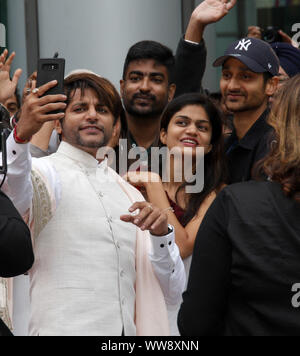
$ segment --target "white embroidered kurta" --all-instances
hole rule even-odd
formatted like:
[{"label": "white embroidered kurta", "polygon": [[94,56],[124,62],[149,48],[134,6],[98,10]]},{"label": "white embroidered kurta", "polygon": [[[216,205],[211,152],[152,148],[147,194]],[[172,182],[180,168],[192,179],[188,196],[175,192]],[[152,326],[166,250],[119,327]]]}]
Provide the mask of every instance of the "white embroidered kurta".
[{"label": "white embroidered kurta", "polygon": [[[34,189],[32,214],[35,232],[35,264],[30,272],[31,284],[31,310],[30,335],[120,335],[124,327],[125,335],[135,335],[135,288],[136,268],[135,263],[136,229],[134,225],[122,222],[119,216],[127,213],[132,203],[116,181],[111,179],[114,175],[104,163],[100,164],[90,155],[66,143],[62,143],[56,155],[33,161],[33,185]],[[176,270],[171,279],[166,272],[162,279],[162,289],[167,292],[176,279],[180,295],[183,288],[182,266],[170,258],[169,268]],[[19,201],[20,209],[25,209],[27,204],[24,200]]]},{"label": "white embroidered kurta", "polygon": [[[134,313],[135,305],[135,256],[136,234],[134,225],[122,222],[119,217],[128,211],[131,203],[118,184],[111,178],[105,164],[99,165],[93,157],[64,143],[58,152],[51,157],[43,158],[52,164],[59,176],[61,187],[61,198],[54,215],[35,239],[35,263],[30,273],[32,310],[29,334],[56,335],[121,335],[123,327],[126,335],[135,335]],[[46,193],[41,190],[39,196]],[[39,174],[38,170],[34,169],[35,174]]]}]

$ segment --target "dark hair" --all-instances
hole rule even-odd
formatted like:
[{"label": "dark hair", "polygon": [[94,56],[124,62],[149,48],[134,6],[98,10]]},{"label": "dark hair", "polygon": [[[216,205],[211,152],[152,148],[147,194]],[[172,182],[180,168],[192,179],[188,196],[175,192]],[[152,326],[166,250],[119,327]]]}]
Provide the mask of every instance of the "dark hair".
[{"label": "dark hair", "polygon": [[273,76],[271,73],[267,72],[263,72],[263,73],[264,84],[267,85],[265,84],[269,81],[268,80],[272,78]]},{"label": "dark hair", "polygon": [[210,99],[211,99],[216,103],[220,104],[222,100],[222,94],[219,90],[219,92],[213,92],[208,94],[210,95],[208,95]]},{"label": "dark hair", "polygon": [[286,82],[279,90],[276,94],[272,109],[268,118],[268,122],[274,129],[274,139],[272,143],[271,149],[267,157],[257,165],[256,176],[262,170],[274,181],[278,182],[281,186],[285,194],[289,197],[300,203],[300,114],[300,73]]},{"label": "dark hair", "polygon": [[[161,130],[167,131],[171,118],[179,111],[185,107],[191,105],[199,105],[205,110],[209,118],[212,128],[212,133],[211,142],[212,148],[210,152],[205,155],[204,160],[204,186],[202,192],[191,194],[187,206],[183,220],[184,224],[187,224],[197,213],[201,205],[207,196],[213,192],[221,189],[223,184],[227,182],[227,168],[226,159],[224,151],[223,130],[223,126],[220,112],[211,99],[201,94],[195,93],[190,93],[179,96],[169,103],[162,116],[161,125]],[[176,201],[179,191],[186,187],[188,183],[184,182],[179,188],[176,193]]]},{"label": "dark hair", "polygon": [[152,41],[140,41],[132,46],[129,50],[126,57],[123,69],[123,80],[125,80],[128,67],[131,62],[136,60],[149,59],[153,59],[158,63],[166,67],[168,72],[168,79],[169,83],[173,83],[173,74],[175,62],[174,56],[171,50],[167,47],[158,42]]},{"label": "dark hair", "polygon": [[83,96],[85,90],[89,88],[94,89],[102,103],[109,108],[114,117],[114,124],[115,124],[122,111],[122,105],[120,97],[117,91],[113,85],[106,79],[99,76],[95,74],[86,72],[80,72],[69,75],[64,82],[65,95],[67,96],[67,106],[70,102],[75,93],[76,89],[80,89]]}]

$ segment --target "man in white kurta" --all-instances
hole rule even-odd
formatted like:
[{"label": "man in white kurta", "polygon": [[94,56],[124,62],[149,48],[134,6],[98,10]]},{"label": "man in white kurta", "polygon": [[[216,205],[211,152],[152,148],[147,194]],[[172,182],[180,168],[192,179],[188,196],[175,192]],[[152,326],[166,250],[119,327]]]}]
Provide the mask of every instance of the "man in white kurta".
[{"label": "man in white kurta", "polygon": [[[95,159],[97,149],[105,144],[110,135],[114,122],[114,108],[108,99],[101,78],[93,74],[75,75],[69,81],[70,92],[63,123],[58,125],[63,140],[56,154],[40,159],[30,159],[28,140],[44,122],[62,118],[62,114],[45,113],[46,109],[56,110],[64,108],[62,102],[66,99],[61,96],[41,96],[52,84],[47,84],[28,96],[17,128],[7,141],[9,171],[5,189],[22,215],[27,216],[34,235],[35,264],[30,272],[31,315],[29,331],[31,335],[143,335],[167,334],[165,300],[176,303],[180,297],[184,284],[184,269],[174,239],[174,233],[165,229],[164,214],[150,207],[150,212],[141,195],[108,167],[105,160],[100,163]],[[128,210],[136,200],[141,201],[139,215],[131,218]],[[74,89],[74,82],[88,82],[84,89]],[[148,258],[148,251],[152,261],[156,276],[154,274]],[[145,215],[145,222],[136,222],[137,217],[143,221],[141,213]],[[147,218],[152,219],[151,226],[145,226]],[[154,234],[157,230],[159,236],[150,236],[147,230]],[[128,217],[121,221],[122,214]],[[150,251],[148,241],[152,242]]]}]

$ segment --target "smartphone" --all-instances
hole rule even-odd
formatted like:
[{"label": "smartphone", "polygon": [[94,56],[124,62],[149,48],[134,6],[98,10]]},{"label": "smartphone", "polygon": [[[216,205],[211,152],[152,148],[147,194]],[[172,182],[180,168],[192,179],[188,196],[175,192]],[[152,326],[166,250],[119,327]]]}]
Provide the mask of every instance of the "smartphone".
[{"label": "smartphone", "polygon": [[53,80],[57,80],[58,84],[54,87],[47,91],[44,95],[64,94],[64,87],[65,59],[61,58],[51,58],[47,59],[40,59],[38,60],[37,83],[37,87],[47,83]]}]

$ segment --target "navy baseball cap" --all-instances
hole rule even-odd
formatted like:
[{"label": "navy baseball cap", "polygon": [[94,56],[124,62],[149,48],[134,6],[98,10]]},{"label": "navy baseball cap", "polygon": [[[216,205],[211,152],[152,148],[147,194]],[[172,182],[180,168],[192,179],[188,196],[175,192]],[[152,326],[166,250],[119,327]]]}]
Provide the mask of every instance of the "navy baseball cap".
[{"label": "navy baseball cap", "polygon": [[259,39],[253,38],[243,38],[232,43],[227,49],[224,56],[218,58],[213,64],[214,67],[220,66],[224,64],[227,59],[232,57],[238,59],[243,63],[252,71],[257,73],[269,72],[273,76],[278,75],[279,67],[279,60],[277,56],[274,51],[268,43]]}]

